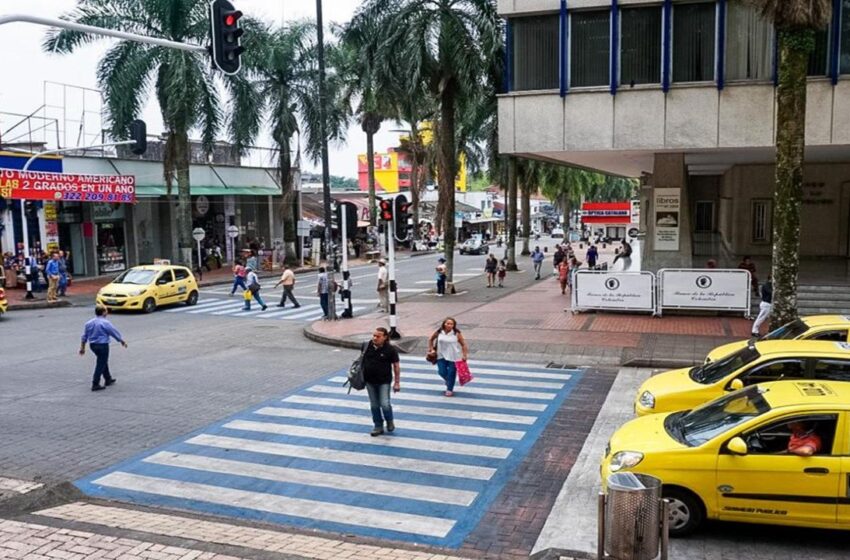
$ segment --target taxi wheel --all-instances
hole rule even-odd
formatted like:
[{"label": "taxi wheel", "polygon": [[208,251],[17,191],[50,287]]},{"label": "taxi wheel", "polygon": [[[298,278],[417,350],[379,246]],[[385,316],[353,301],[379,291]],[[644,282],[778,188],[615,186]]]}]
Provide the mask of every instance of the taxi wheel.
[{"label": "taxi wheel", "polygon": [[679,488],[663,488],[663,498],[669,501],[669,534],[673,537],[678,537],[685,536],[693,532],[702,523],[704,516],[704,512],[702,504],[699,499],[690,492]]},{"label": "taxi wheel", "polygon": [[198,299],[199,295],[197,291],[193,290],[189,295],[186,301],[186,305],[189,306],[193,306],[197,304]]},{"label": "taxi wheel", "polygon": [[146,313],[153,313],[156,309],[156,302],[154,298],[148,298],[144,301],[142,309]]}]

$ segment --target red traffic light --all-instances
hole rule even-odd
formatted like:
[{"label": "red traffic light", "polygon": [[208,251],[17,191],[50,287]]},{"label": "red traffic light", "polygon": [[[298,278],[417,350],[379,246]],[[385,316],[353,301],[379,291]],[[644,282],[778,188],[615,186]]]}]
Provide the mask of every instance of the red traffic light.
[{"label": "red traffic light", "polygon": [[230,26],[234,25],[236,23],[236,19],[232,14],[225,16],[225,25]]},{"label": "red traffic light", "polygon": [[230,27],[235,26],[242,15],[241,11],[235,10],[237,11],[225,12],[224,19],[224,25]]},{"label": "red traffic light", "polygon": [[385,221],[392,221],[393,217],[393,204],[391,200],[381,200],[379,204],[380,214],[380,218]]}]

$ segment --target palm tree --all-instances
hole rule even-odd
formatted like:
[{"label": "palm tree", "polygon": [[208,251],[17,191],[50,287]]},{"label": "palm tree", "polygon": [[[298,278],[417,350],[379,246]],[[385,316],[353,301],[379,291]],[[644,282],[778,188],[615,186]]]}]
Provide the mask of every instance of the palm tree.
[{"label": "palm tree", "polygon": [[385,17],[385,30],[377,49],[377,60],[395,74],[395,79],[424,84],[432,96],[439,104],[439,126],[435,132],[438,149],[438,173],[439,195],[437,220],[444,237],[449,281],[453,279],[455,186],[457,171],[456,128],[459,101],[487,83],[487,71],[491,66],[491,60],[498,54],[501,41],[501,23],[492,0],[368,0],[354,16],[354,25],[360,19]]},{"label": "palm tree", "polygon": [[[277,28],[258,26],[250,32],[256,39],[256,46],[244,54],[243,75],[251,82],[243,85],[247,91],[241,97],[258,100],[246,118],[252,118],[255,127],[265,118],[278,152],[278,172],[283,197],[280,208],[283,224],[287,260],[295,260],[297,238],[296,224],[299,217],[292,183],[293,157],[300,158],[300,139],[304,139],[306,155],[314,162],[321,156],[321,143],[319,119],[315,21],[299,21]],[[341,141],[348,117],[345,107],[339,103],[340,78],[336,73],[330,72],[327,80],[329,105],[326,115],[327,128],[330,141]],[[328,58],[335,61],[339,53],[329,48]],[[298,151],[292,148],[297,134],[299,138]]]},{"label": "palm tree", "polygon": [[814,32],[826,28],[832,16],[831,0],[749,0],[765,17],[773,22],[779,36],[779,76],[777,93],[776,182],[774,201],[774,239],[772,260],[773,292],[772,326],[776,327],[797,318],[797,283],[799,266],[800,224],[805,143],[805,128],[807,67],[809,56],[815,45]]},{"label": "palm tree", "polygon": [[[222,122],[221,105],[214,74],[211,69],[207,55],[128,41],[123,41],[110,48],[98,65],[97,81],[104,94],[111,134],[120,140],[127,137],[129,124],[141,111],[153,85],[167,133],[165,148],[164,174],[170,197],[172,181],[176,175],[178,188],[177,215],[177,236],[180,262],[189,263],[193,246],[189,172],[190,155],[188,133],[199,128],[204,147],[210,151]],[[77,8],[62,17],[77,23],[194,44],[204,44],[208,39],[209,20],[207,2],[196,0],[79,0]],[[45,51],[65,54],[103,37],[69,30],[51,29],[46,35],[43,45]]]}]

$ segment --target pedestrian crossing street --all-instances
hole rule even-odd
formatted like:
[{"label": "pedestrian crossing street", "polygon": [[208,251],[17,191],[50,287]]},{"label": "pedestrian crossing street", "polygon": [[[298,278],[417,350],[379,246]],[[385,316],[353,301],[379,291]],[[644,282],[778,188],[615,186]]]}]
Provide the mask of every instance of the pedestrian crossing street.
[{"label": "pedestrian crossing street", "polygon": [[80,489],[92,497],[227,516],[363,536],[458,548],[482,519],[490,505],[508,481],[583,373],[579,370],[550,369],[526,364],[479,361],[469,362],[475,379],[449,399],[442,394],[445,388],[434,367],[419,357],[402,357],[402,391],[392,396],[396,425],[395,433],[371,438],[371,419],[366,391],[346,393],[343,370],[283,397],[272,399],[163,446],[75,482]]},{"label": "pedestrian crossing street", "polygon": [[[243,309],[244,303],[241,296],[237,298],[236,296],[224,298],[205,298],[201,300],[194,306],[181,306],[168,309],[163,312],[168,313],[178,313],[186,315],[202,315],[279,320],[287,320],[305,322],[311,322],[323,318],[323,312],[319,304],[302,302],[300,308],[294,308],[290,303],[284,308],[275,307],[276,298],[266,302],[268,306],[264,312],[256,301],[252,301],[251,310],[247,311]],[[355,306],[353,310],[355,314],[366,310],[366,306]]]}]

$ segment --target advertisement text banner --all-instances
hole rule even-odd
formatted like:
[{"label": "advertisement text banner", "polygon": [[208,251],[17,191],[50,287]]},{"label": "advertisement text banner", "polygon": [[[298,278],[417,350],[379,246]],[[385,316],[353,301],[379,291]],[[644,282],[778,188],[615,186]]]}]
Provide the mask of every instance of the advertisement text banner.
[{"label": "advertisement text banner", "polygon": [[135,175],[99,175],[50,173],[37,171],[33,172],[23,172],[12,169],[0,169],[0,196],[10,199],[119,203],[135,203]]}]

